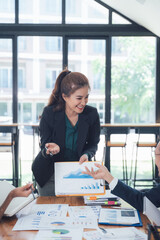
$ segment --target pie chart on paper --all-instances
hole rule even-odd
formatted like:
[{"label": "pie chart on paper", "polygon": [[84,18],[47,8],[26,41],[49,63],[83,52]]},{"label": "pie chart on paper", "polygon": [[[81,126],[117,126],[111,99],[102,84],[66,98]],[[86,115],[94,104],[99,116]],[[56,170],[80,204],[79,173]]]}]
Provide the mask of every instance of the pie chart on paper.
[{"label": "pie chart on paper", "polygon": [[51,231],[55,234],[61,235],[70,233],[69,232],[69,231],[65,229],[56,229]]}]

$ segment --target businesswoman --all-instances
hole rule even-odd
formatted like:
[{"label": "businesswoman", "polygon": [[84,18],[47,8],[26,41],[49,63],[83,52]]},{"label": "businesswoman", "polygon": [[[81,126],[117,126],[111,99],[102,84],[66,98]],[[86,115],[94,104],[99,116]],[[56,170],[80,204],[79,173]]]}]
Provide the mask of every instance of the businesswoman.
[{"label": "businesswoman", "polygon": [[77,72],[71,72],[66,69],[61,72],[56,80],[55,86],[52,92],[47,106],[45,107],[41,117],[40,125],[41,150],[35,159],[32,165],[32,170],[36,180],[39,193],[42,196],[50,196],[55,195],[54,184],[54,162],[73,161],[79,161],[80,164],[91,159],[95,155],[100,134],[100,126],[99,117],[96,108],[87,105],[90,87],[87,77],[81,73]]}]

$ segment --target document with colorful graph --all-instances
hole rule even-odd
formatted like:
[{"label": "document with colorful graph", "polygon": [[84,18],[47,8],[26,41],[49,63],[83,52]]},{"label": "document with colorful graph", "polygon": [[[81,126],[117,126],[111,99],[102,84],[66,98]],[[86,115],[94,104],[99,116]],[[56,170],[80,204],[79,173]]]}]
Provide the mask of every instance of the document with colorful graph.
[{"label": "document with colorful graph", "polygon": [[57,226],[57,228],[53,227],[53,229],[49,230],[42,230],[38,231],[38,232],[36,236],[35,240],[45,240],[43,239],[51,240],[55,239],[56,240],[82,240],[83,233],[83,229],[82,228],[76,229],[78,228],[74,229],[68,228],[63,228],[59,229]]},{"label": "document with colorful graph", "polygon": [[105,188],[103,182],[99,179],[95,179],[89,175],[81,173],[85,171],[85,167],[86,165],[89,169],[93,168],[94,170],[99,169],[93,164],[96,162],[84,162],[84,163],[80,165],[79,162],[56,162],[55,165],[55,192],[56,196],[69,195],[75,195],[79,196],[86,195],[96,195],[100,194],[101,195],[105,194]]}]

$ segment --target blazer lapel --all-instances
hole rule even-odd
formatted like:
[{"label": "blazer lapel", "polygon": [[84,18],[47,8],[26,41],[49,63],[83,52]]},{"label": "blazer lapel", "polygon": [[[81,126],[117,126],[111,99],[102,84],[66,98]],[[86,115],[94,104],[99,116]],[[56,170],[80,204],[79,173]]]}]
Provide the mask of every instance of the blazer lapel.
[{"label": "blazer lapel", "polygon": [[86,141],[89,127],[88,119],[86,115],[83,113],[79,115],[78,130],[78,134],[77,145],[78,155],[81,156],[82,152],[83,149]]},{"label": "blazer lapel", "polygon": [[55,119],[55,127],[56,143],[62,148],[64,148],[65,144],[65,115],[64,111],[59,111],[61,112],[56,112]]}]

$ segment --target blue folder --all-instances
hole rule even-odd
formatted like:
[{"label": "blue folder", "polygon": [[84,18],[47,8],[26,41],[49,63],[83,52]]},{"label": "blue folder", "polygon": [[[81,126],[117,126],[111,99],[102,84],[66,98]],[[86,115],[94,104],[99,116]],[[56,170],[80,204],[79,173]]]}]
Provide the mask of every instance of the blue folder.
[{"label": "blue folder", "polygon": [[[134,212],[132,211],[136,212],[135,211],[137,212],[139,222],[132,224],[128,223],[127,225],[127,223],[115,222],[108,222],[108,221],[104,219],[103,221],[101,218],[101,212],[100,215],[99,219],[98,224],[109,225],[124,226],[134,226],[139,227],[143,226],[139,211],[138,210],[130,209],[124,209],[127,210],[129,212]],[[124,210],[120,208],[118,209],[107,209],[110,210],[116,210],[114,211],[118,210],[118,211],[122,210],[120,211]],[[101,211],[105,210],[105,208],[102,208]]]}]

